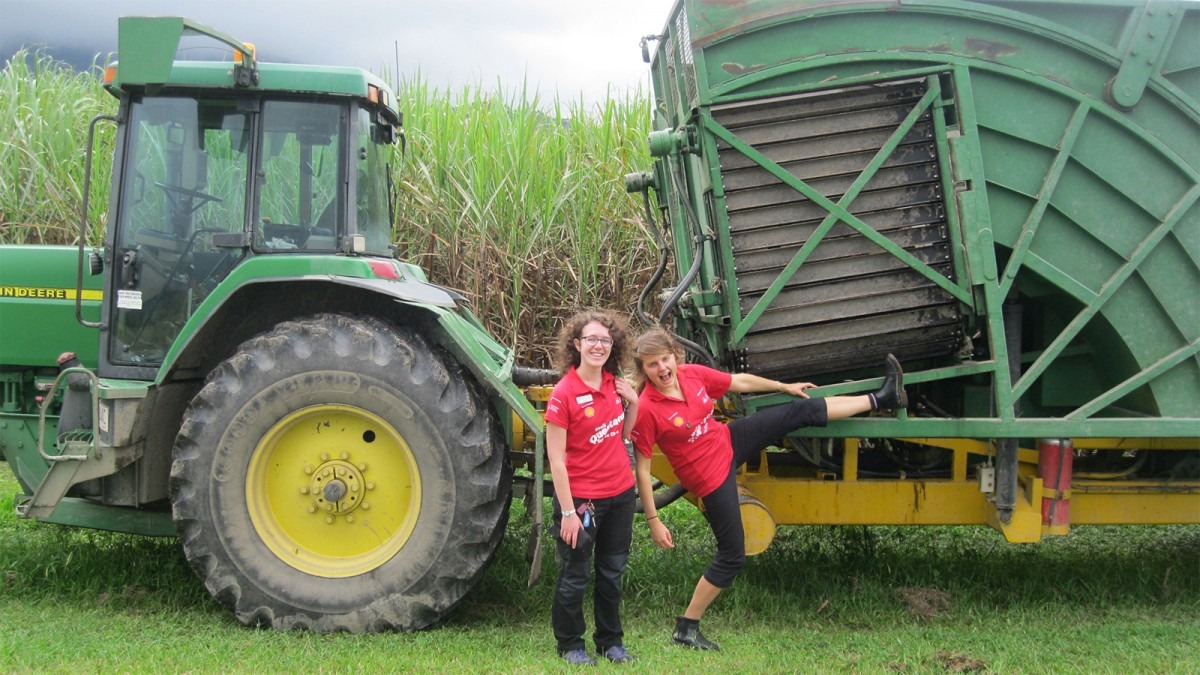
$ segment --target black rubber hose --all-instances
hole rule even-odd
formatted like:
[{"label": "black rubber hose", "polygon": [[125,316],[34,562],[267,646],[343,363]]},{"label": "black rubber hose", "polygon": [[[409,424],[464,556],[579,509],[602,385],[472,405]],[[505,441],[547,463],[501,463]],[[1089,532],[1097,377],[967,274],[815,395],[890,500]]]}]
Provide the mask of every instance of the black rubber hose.
[{"label": "black rubber hose", "polygon": [[[662,508],[676,501],[688,491],[680,484],[675,484],[666,490],[655,493],[654,498],[656,508]],[[644,512],[640,498],[636,503],[636,512]]]},{"label": "black rubber hose", "polygon": [[512,368],[511,377],[514,384],[519,387],[534,385],[547,385],[554,384],[560,379],[561,375],[558,371],[549,369],[541,369],[517,366]]},{"label": "black rubber hose", "polygon": [[[636,307],[636,316],[642,324],[648,326],[656,325],[654,321],[645,313],[644,306],[646,298],[662,279],[667,269],[669,252],[662,233],[655,226],[656,222],[650,204],[649,193],[647,189],[643,193],[646,216],[650,223],[661,252],[661,256],[657,268],[649,281],[640,293]],[[663,229],[667,226],[664,220]]]}]

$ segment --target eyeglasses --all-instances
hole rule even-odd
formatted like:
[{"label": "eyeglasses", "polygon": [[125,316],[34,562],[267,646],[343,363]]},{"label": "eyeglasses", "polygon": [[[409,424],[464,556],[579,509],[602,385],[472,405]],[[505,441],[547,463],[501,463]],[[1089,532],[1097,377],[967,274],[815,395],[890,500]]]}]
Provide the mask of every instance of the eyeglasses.
[{"label": "eyeglasses", "polygon": [[593,346],[600,345],[606,347],[611,347],[613,343],[612,338],[593,336],[581,336],[579,339],[589,346]]}]

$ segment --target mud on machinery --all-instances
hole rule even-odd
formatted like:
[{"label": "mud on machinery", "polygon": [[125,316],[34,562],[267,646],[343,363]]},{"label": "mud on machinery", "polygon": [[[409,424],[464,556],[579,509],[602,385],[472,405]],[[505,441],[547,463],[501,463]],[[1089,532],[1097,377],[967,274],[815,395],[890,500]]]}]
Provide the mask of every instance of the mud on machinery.
[{"label": "mud on machinery", "polygon": [[[855,393],[877,387],[876,357],[894,351],[904,362],[912,407],[907,416],[854,418],[784,440],[741,475],[749,550],[763,551],[779,524],[990,524],[1016,543],[1067,533],[1071,524],[1200,523],[1200,307],[1200,207],[1200,110],[1200,11],[1177,3],[1072,5],[1064,16],[1026,2],[855,4],[680,2],[655,40],[653,169],[629,176],[674,258],[676,285],[661,289],[661,320],[687,339],[692,358],[772,377],[835,382],[817,394]],[[541,523],[544,467],[538,385],[471,314],[462,296],[428,282],[421,269],[393,259],[390,169],[402,119],[386,84],[358,69],[256,63],[252,49],[218,31],[178,18],[126,18],[120,24],[119,60],[104,77],[120,108],[92,123],[117,125],[108,225],[103,248],[73,247],[0,247],[0,452],[18,478],[17,515],[58,524],[178,537],[186,556],[211,593],[244,623],[325,631],[418,630],[446,615],[478,581],[499,546],[514,494]],[[236,54],[232,64],[173,60],[185,33],[219,41]],[[727,401],[730,415],[782,402],[766,396]],[[679,496],[667,464],[654,459],[665,501]],[[542,528],[534,527],[530,550],[536,575]]]}]

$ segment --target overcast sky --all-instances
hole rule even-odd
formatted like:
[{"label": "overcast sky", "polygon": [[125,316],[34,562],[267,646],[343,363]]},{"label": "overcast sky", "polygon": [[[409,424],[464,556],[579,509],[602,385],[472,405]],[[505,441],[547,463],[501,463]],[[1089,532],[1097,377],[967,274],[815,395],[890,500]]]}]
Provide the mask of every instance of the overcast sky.
[{"label": "overcast sky", "polygon": [[661,31],[674,0],[136,0],[0,0],[0,55],[6,61],[21,45],[43,45],[52,56],[79,65],[91,64],[95,55],[116,52],[118,16],[185,16],[257,46],[259,60],[357,66],[379,73],[396,71],[397,55],[402,76],[418,73],[433,87],[458,89],[477,84],[493,90],[498,82],[508,91],[517,92],[524,82],[547,100],[557,92],[563,100],[583,96],[591,103],[604,100],[610,85],[620,92],[640,85],[646,90],[648,67],[641,59],[639,38]]}]

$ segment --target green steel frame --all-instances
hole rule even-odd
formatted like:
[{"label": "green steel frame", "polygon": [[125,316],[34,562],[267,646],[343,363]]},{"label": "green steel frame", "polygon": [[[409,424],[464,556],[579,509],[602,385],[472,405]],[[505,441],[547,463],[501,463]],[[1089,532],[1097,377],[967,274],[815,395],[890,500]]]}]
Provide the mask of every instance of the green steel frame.
[{"label": "green steel frame", "polygon": [[[990,417],[850,419],[804,435],[834,437],[1200,437],[1200,313],[1194,301],[1200,286],[1200,7],[1174,2],[1035,3],[917,2],[765,2],[738,9],[723,2],[678,3],[664,31],[653,67],[657,104],[652,142],[660,198],[668,212],[680,277],[696,262],[693,247],[699,241],[699,274],[682,306],[682,329],[704,338],[715,355],[733,353],[835,224],[849,226],[956,299],[962,311],[987,337],[990,353],[986,359],[935,363],[905,375],[909,386],[955,386],[964,379],[986,377],[993,406]],[[831,200],[716,120],[712,111],[721,105],[923,77],[928,91],[843,195]],[[739,308],[734,258],[717,146],[732,148],[828,214],[749,312]],[[920,116],[932,111],[956,273],[954,280],[917,259],[849,211],[852,204]],[[1091,359],[1103,364],[1106,346],[1127,351],[1136,365],[1050,414],[1022,414],[1046,373],[1079,355],[1079,343],[1098,322],[1118,337],[1091,345]],[[1077,310],[1036,348],[1013,354],[1001,307],[1018,292],[1046,292]],[[817,390],[820,395],[862,392],[879,382],[861,378]],[[1134,415],[1116,406],[1123,399],[1149,396],[1154,410]],[[750,409],[777,404],[783,397],[763,397],[746,402]],[[1098,212],[1113,204],[1135,213],[1112,211],[1113,226]]]}]

